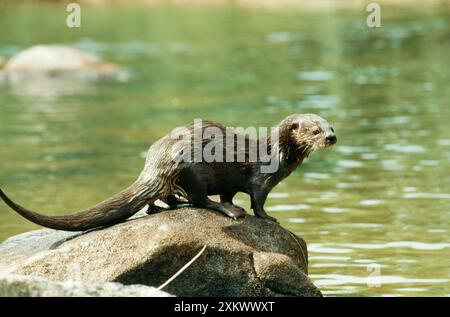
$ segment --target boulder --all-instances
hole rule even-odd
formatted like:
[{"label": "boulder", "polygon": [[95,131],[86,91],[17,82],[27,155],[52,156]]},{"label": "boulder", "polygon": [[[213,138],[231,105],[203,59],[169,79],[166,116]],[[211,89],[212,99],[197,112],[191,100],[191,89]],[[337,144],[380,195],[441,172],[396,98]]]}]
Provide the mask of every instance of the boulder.
[{"label": "boulder", "polygon": [[9,82],[20,82],[26,80],[53,78],[90,79],[110,78],[120,80],[127,80],[129,77],[128,71],[117,65],[100,61],[100,60],[77,49],[60,45],[37,45],[26,49],[18,53],[7,61],[0,61],[0,67],[2,72]]},{"label": "boulder", "polygon": [[179,296],[321,296],[320,292],[307,277],[307,250],[305,241],[277,224],[248,215],[243,219],[234,220],[209,210],[190,208],[182,208],[162,212],[130,220],[108,228],[81,233],[62,232],[46,229],[20,235],[9,239],[0,246],[0,272],[30,276],[42,277],[54,282],[73,281],[88,284],[99,284],[113,282],[129,285],[136,284],[158,287],[175,274],[198,253],[206,244],[206,249],[191,265],[163,289],[169,293]]},{"label": "boulder", "polygon": [[51,282],[43,278],[29,276],[13,275],[8,275],[0,274],[0,297],[90,297],[170,297],[171,295],[155,288],[141,285],[136,285],[126,286],[119,283],[115,283],[91,284],[87,285],[77,282]]}]

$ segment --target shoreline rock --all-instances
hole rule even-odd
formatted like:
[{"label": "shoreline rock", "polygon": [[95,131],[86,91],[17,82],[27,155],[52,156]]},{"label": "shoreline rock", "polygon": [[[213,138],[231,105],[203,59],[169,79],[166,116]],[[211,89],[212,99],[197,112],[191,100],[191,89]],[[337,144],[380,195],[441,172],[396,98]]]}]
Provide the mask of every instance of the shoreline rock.
[{"label": "shoreline rock", "polygon": [[119,283],[90,284],[88,285],[77,282],[52,282],[42,278],[29,276],[0,274],[0,297],[172,297],[172,295],[152,287],[141,285],[134,285],[126,286]]},{"label": "shoreline rock", "polygon": [[64,232],[46,229],[27,233],[10,238],[0,246],[0,272],[12,274],[45,278],[53,282],[75,281],[84,284],[101,284],[113,282],[128,285],[140,284],[153,287],[160,286],[189,261],[206,245],[206,249],[198,259],[163,290],[178,296],[321,296],[320,292],[307,277],[307,249],[304,240],[276,224],[249,215],[245,219],[233,220],[213,211],[191,208],[181,208],[138,218],[108,228],[82,233]]}]

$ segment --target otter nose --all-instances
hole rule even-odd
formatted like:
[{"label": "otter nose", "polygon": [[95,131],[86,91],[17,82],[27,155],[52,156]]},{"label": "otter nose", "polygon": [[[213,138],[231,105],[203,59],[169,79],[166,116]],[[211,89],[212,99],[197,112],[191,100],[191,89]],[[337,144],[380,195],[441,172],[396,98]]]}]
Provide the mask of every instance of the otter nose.
[{"label": "otter nose", "polygon": [[336,143],[337,139],[335,135],[333,133],[332,135],[328,135],[326,138],[326,141],[330,143]]}]

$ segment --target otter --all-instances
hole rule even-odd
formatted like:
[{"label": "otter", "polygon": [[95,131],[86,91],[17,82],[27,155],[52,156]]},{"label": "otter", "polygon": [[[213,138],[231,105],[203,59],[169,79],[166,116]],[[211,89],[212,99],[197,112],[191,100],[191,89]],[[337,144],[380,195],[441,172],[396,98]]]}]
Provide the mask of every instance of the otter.
[{"label": "otter", "polygon": [[[237,192],[250,194],[251,206],[256,216],[271,221],[277,221],[265,212],[264,205],[269,192],[282,180],[293,172],[313,150],[333,146],[337,141],[333,128],[326,120],[315,114],[294,114],[283,119],[271,133],[258,139],[252,139],[246,134],[231,132],[222,125],[208,121],[202,121],[201,125],[189,124],[181,129],[177,139],[170,134],[163,137],[154,143],[148,151],[144,168],[138,178],[131,186],[94,206],[85,210],[72,214],[57,216],[49,216],[26,209],[13,201],[0,189],[0,196],[7,205],[22,216],[36,224],[57,230],[80,231],[110,226],[122,222],[149,204],[149,211],[158,209],[154,202],[160,200],[167,204],[169,208],[176,208],[187,203],[193,206],[218,211],[234,219],[243,217],[247,214],[244,209],[236,205],[232,201]],[[202,137],[199,150],[203,150],[214,142],[214,137],[204,137],[204,132],[211,127],[222,132],[224,136],[232,138],[234,160],[221,161],[191,160],[180,160],[180,153],[190,153],[195,155],[192,135],[199,132]],[[257,156],[256,160],[250,160],[251,151],[247,145],[244,149],[244,159],[240,161],[235,159],[242,147],[236,146],[239,138],[243,138],[246,144],[256,140],[258,147],[266,144],[269,155],[278,163],[275,171],[264,173],[261,168],[267,163]],[[210,199],[209,195],[219,195],[221,202]]]}]

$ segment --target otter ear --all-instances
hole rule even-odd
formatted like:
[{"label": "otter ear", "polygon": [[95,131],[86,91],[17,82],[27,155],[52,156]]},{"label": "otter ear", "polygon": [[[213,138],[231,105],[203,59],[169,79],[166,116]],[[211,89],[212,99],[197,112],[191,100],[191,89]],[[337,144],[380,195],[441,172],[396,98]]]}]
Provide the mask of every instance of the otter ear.
[{"label": "otter ear", "polygon": [[299,128],[299,123],[297,122],[293,122],[290,127],[290,130],[294,130]]}]

